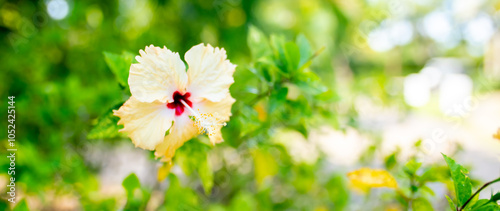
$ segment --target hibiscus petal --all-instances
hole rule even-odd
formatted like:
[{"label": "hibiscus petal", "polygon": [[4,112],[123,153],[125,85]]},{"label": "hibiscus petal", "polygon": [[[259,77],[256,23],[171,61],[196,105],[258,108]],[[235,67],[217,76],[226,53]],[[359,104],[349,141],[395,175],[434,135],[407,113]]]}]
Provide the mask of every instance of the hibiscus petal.
[{"label": "hibiscus petal", "polygon": [[223,100],[225,96],[229,93],[229,87],[234,81],[233,76],[236,66],[226,59],[227,57],[226,53],[224,49],[214,48],[210,45],[204,46],[202,43],[191,48],[185,55],[185,59],[189,67],[187,72],[188,78],[187,90],[192,94],[193,100],[194,102],[198,102],[204,99],[207,99],[213,102],[217,102]]},{"label": "hibiscus petal", "polygon": [[150,103],[141,102],[132,96],[118,110],[114,110],[114,115],[120,117],[118,124],[124,125],[124,128],[119,131],[124,132],[128,134],[135,146],[145,149],[152,150],[160,143],[164,140],[166,131],[171,128],[174,117],[174,110],[166,108],[165,104],[157,101]]},{"label": "hibiscus petal", "polygon": [[222,135],[221,130],[223,126],[221,125],[217,125],[219,126],[215,126],[215,132],[213,134],[209,134],[208,136],[211,143],[213,145],[224,142]]},{"label": "hibiscus petal", "polygon": [[182,115],[176,117],[174,124],[170,129],[170,133],[166,136],[162,142],[156,146],[155,156],[158,158],[162,157],[161,161],[167,162],[171,160],[174,155],[176,150],[180,147],[187,141],[194,137],[198,134],[196,127],[193,126],[193,122],[186,113]]},{"label": "hibiscus petal", "polygon": [[187,84],[187,75],[185,69],[185,65],[180,58],[179,53],[174,53],[165,47],[161,48],[152,45],[145,48],[145,51],[140,50],[140,56],[135,57],[139,63],[131,65],[128,81],[132,95],[138,100],[144,102],[152,102],[156,100],[164,103],[173,101],[172,94],[176,91],[184,92]]},{"label": "hibiscus petal", "polygon": [[[228,94],[220,101],[218,102],[213,102],[206,100],[196,104],[194,109],[198,110],[201,113],[209,113],[215,115],[215,114],[224,122],[228,122],[231,115],[231,109],[232,105],[236,100],[230,96],[232,95]],[[222,125],[216,125],[213,134],[209,134],[209,138],[212,144],[220,143],[223,142],[221,131]]]}]

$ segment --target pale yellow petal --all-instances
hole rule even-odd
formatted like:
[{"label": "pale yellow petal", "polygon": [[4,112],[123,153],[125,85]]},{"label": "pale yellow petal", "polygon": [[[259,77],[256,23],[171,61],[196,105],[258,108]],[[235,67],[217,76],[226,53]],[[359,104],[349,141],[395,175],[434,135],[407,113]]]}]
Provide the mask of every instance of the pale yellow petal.
[{"label": "pale yellow petal", "polygon": [[175,91],[185,92],[187,81],[187,75],[185,69],[185,65],[180,58],[178,53],[174,53],[165,47],[161,48],[152,45],[145,48],[145,51],[140,50],[140,56],[135,57],[139,63],[131,65],[128,81],[132,95],[138,100],[144,102],[152,102],[156,100],[164,103],[173,101],[172,96]]},{"label": "pale yellow petal", "polygon": [[118,110],[114,110],[114,115],[120,117],[118,124],[124,125],[124,128],[119,131],[122,132],[126,132],[136,146],[145,149],[152,150],[160,143],[164,140],[165,132],[172,126],[172,122],[174,119],[174,110],[167,108],[164,103],[157,101],[151,103],[147,103],[139,101],[132,96]]},{"label": "pale yellow petal", "polygon": [[222,127],[223,126],[216,126],[216,132],[213,134],[209,135],[210,142],[214,145],[220,143],[222,143],[224,141],[222,135],[221,131]]},{"label": "pale yellow petal", "polygon": [[202,43],[191,48],[185,55],[185,59],[188,65],[188,69],[187,73],[188,77],[187,91],[191,93],[194,102],[198,102],[205,99],[215,102],[223,100],[229,92],[229,87],[234,81],[233,76],[236,66],[226,59],[227,57],[226,53],[224,49],[215,48],[209,45],[205,46]]},{"label": "pale yellow petal", "polygon": [[193,122],[185,112],[180,116],[176,116],[175,119],[174,125],[171,127],[170,132],[164,139],[161,143],[156,146],[155,157],[159,158],[160,156],[162,161],[167,162],[171,161],[171,158],[175,155],[175,151],[184,144],[184,143],[197,135],[197,129],[194,127]]},{"label": "pale yellow petal", "polygon": [[214,102],[206,100],[202,101],[193,105],[195,110],[199,110],[200,113],[218,113],[220,117],[221,117],[223,121],[229,121],[231,114],[232,116],[231,110],[232,106],[235,101],[235,99],[229,94],[227,94],[222,100],[218,102]]},{"label": "pale yellow petal", "polygon": [[161,182],[166,179],[166,178],[170,173],[170,171],[173,166],[173,162],[169,161],[171,162],[167,162],[163,163],[161,167],[159,167],[157,174],[157,178],[158,182]]}]

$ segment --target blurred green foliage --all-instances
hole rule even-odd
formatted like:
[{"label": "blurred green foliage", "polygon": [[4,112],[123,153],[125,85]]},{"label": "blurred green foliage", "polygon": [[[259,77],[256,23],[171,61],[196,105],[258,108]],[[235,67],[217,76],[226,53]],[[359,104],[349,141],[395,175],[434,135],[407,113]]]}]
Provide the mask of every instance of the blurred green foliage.
[{"label": "blurred green foliage", "polygon": [[[383,104],[402,103],[402,93],[388,94],[399,83],[395,78],[419,71],[434,54],[469,57],[463,44],[443,52],[429,38],[418,37],[406,46],[381,54],[371,51],[359,26],[366,19],[380,24],[388,16],[387,5],[355,1],[353,8],[339,1],[275,1],[203,0],[92,1],[69,1],[69,14],[63,20],[54,20],[47,12],[47,1],[0,1],[0,53],[1,75],[0,92],[16,97],[16,142],[19,152],[16,162],[17,184],[22,199],[13,210],[28,210],[28,204],[36,209],[53,210],[61,209],[55,201],[68,197],[77,201],[76,210],[143,210],[151,206],[163,210],[348,210],[361,201],[354,201],[343,171],[327,169],[328,163],[322,154],[315,163],[297,163],[285,147],[270,140],[284,129],[297,131],[306,139],[312,129],[325,125],[340,129],[355,127],[365,131],[359,124],[352,96],[363,95]],[[174,162],[183,172],[169,174],[165,181],[159,181],[151,187],[141,183],[135,173],[123,179],[124,194],[115,197],[101,194],[100,167],[93,165],[86,157],[91,148],[105,142],[113,146],[122,143],[133,144],[118,131],[117,118],[110,113],[130,96],[127,85],[128,69],[138,51],[148,45],[166,46],[173,51],[182,53],[201,42],[225,48],[231,61],[238,66],[230,92],[237,100],[232,109],[233,115],[227,127],[223,127],[224,144],[211,147],[203,136],[193,139],[178,150]],[[399,191],[385,192],[374,210],[394,205],[415,210],[432,210],[430,199],[446,200],[443,196],[435,196],[428,184],[440,182],[457,191],[449,201],[453,210],[456,205],[463,205],[470,196],[472,187],[463,168],[446,157],[451,173],[442,165],[426,166],[415,160],[401,161],[396,153],[385,159],[385,166],[403,184]],[[237,167],[224,160],[216,169],[210,161],[213,154],[224,150],[235,152],[242,161]],[[468,206],[499,210],[494,204],[499,198],[497,193],[488,200],[478,200]],[[371,162],[377,149],[375,142],[361,160],[363,164]],[[418,7],[418,14],[431,11],[438,3]],[[474,70],[479,67],[482,58],[473,56]],[[7,169],[9,164],[7,159],[0,159],[0,169]],[[12,206],[5,201],[1,201],[0,210]],[[148,172],[149,176],[156,178],[156,172]],[[339,75],[344,75],[343,81],[336,80]],[[445,182],[451,177],[455,185]],[[6,106],[6,95],[0,102]],[[6,137],[6,131],[2,130],[0,137]],[[8,147],[2,138],[3,149]],[[159,191],[162,198],[154,198]],[[2,170],[0,176],[7,178]],[[28,198],[34,203],[25,203]]]}]

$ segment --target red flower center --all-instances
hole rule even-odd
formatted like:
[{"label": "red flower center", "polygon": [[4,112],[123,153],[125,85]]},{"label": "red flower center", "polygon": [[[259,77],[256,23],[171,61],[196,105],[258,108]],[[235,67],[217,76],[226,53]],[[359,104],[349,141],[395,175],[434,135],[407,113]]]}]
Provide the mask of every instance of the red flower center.
[{"label": "red flower center", "polygon": [[176,116],[180,116],[184,111],[184,107],[185,107],[183,103],[181,103],[181,100],[191,107],[192,107],[192,102],[189,100],[190,94],[191,93],[187,92],[184,95],[179,92],[180,91],[175,91],[177,92],[174,92],[173,97],[174,102],[170,103],[167,103],[166,106],[171,109],[175,109],[175,114]]}]

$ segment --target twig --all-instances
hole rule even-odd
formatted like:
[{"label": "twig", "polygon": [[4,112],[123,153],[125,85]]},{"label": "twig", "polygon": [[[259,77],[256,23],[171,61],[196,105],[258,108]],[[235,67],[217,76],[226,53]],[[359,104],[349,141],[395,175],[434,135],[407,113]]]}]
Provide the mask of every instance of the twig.
[{"label": "twig", "polygon": [[457,206],[457,211],[461,211],[464,210],[467,204],[481,191],[488,186],[492,184],[500,181],[500,178],[498,178],[494,180],[486,183],[475,192],[464,204],[460,207]]}]

